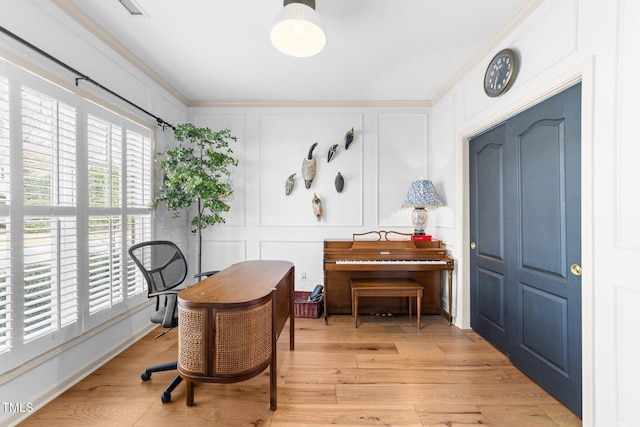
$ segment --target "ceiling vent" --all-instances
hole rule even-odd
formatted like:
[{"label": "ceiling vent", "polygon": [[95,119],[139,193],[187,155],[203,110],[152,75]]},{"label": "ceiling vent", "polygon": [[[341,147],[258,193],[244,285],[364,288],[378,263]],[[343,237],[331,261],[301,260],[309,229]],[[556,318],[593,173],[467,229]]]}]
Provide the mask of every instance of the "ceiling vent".
[{"label": "ceiling vent", "polygon": [[144,14],[141,8],[132,0],[119,0],[119,1],[126,10],[133,16],[143,16]]}]

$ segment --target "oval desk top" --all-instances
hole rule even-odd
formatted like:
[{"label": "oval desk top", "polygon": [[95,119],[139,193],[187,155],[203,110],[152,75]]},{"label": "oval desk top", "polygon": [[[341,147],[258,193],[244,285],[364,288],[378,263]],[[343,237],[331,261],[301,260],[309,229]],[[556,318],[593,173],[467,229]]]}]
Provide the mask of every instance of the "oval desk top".
[{"label": "oval desk top", "polygon": [[186,307],[195,307],[204,306],[212,308],[218,306],[222,307],[239,306],[250,303],[270,295],[272,291],[294,267],[293,263],[286,261],[256,260],[237,263],[181,291],[178,295],[179,304]]}]

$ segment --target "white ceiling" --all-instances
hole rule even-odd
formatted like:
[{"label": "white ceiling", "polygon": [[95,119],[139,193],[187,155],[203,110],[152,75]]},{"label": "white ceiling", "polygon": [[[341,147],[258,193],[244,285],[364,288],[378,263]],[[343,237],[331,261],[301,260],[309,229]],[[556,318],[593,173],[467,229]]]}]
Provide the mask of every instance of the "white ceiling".
[{"label": "white ceiling", "polygon": [[275,16],[283,6],[283,0],[133,0],[146,15],[142,17],[131,16],[117,0],[53,0],[61,7],[103,39],[102,28],[116,40],[107,40],[110,44],[140,60],[143,69],[147,66],[157,81],[189,105],[224,103],[391,101],[414,102],[433,100],[464,69],[478,60],[478,55],[485,55],[505,47],[495,45],[496,36],[533,8],[534,0],[316,0],[316,8],[328,35],[327,47],[319,54],[310,58],[293,58],[280,53],[271,45],[269,34]]}]

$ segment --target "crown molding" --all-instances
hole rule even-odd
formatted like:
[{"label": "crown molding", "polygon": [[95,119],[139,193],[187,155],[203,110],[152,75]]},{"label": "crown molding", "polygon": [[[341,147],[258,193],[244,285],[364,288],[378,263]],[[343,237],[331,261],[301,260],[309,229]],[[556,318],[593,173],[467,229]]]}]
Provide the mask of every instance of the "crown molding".
[{"label": "crown molding", "polygon": [[76,6],[73,2],[64,0],[51,0],[52,3],[78,23],[89,32],[95,36],[127,61],[138,69],[153,81],[185,105],[189,104],[189,100],[179,91],[154,70],[142,61],[123,44],[115,38],[98,23]]},{"label": "crown molding", "polygon": [[232,100],[212,101],[203,100],[199,101],[190,100],[154,70],[142,61],[123,44],[114,37],[99,24],[79,8],[72,2],[65,0],[50,0],[56,6],[84,28],[100,40],[157,84],[189,108],[236,107],[248,108],[253,107],[355,107],[378,107],[423,108],[430,107],[432,103],[428,100],[311,100],[307,101],[261,100],[231,101]]},{"label": "crown molding", "polygon": [[166,91],[189,108],[224,107],[392,107],[419,108],[430,107],[435,104],[456,86],[459,81],[487,56],[515,29],[537,9],[546,0],[530,0],[521,7],[511,18],[471,60],[450,79],[448,83],[440,89],[432,100],[320,100],[298,101],[269,100],[225,101],[199,101],[189,100],[179,91],[154,70],[142,61],[123,44],[115,38],[99,24],[71,2],[66,0],[51,0],[51,2],[103,42]]},{"label": "crown molding", "polygon": [[412,108],[428,108],[432,106],[431,101],[427,100],[311,100],[305,101],[267,100],[263,101],[257,100],[249,100],[245,101],[192,101],[187,103],[187,107],[194,108],[245,107],[243,108],[258,107],[278,107],[282,108],[301,107],[340,107],[342,108],[351,107],[364,108],[369,107]]},{"label": "crown molding", "polygon": [[431,101],[434,105],[441,100],[448,93],[478,64],[482,61],[500,46],[504,39],[534,13],[546,0],[529,0],[518,9],[510,19],[489,41],[466,65],[457,72],[449,82],[438,91]]}]

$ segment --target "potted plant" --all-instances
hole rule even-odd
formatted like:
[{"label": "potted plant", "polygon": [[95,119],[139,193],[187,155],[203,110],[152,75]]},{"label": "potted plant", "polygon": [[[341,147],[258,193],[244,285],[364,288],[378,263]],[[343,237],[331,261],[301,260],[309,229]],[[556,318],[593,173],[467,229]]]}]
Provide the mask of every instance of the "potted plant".
[{"label": "potted plant", "polygon": [[173,217],[179,217],[182,211],[197,204],[197,213],[191,221],[191,232],[198,235],[198,274],[202,273],[202,229],[226,221],[221,214],[228,211],[231,207],[225,202],[234,190],[230,183],[231,167],[236,166],[238,162],[232,155],[233,151],[229,146],[229,142],[238,140],[228,129],[215,132],[208,128],[197,127],[187,122],[174,128],[175,139],[179,142],[178,146],[158,153],[160,168],[163,172],[163,181],[153,202],[153,206],[157,207],[160,203],[165,202],[169,211],[173,212]]}]

